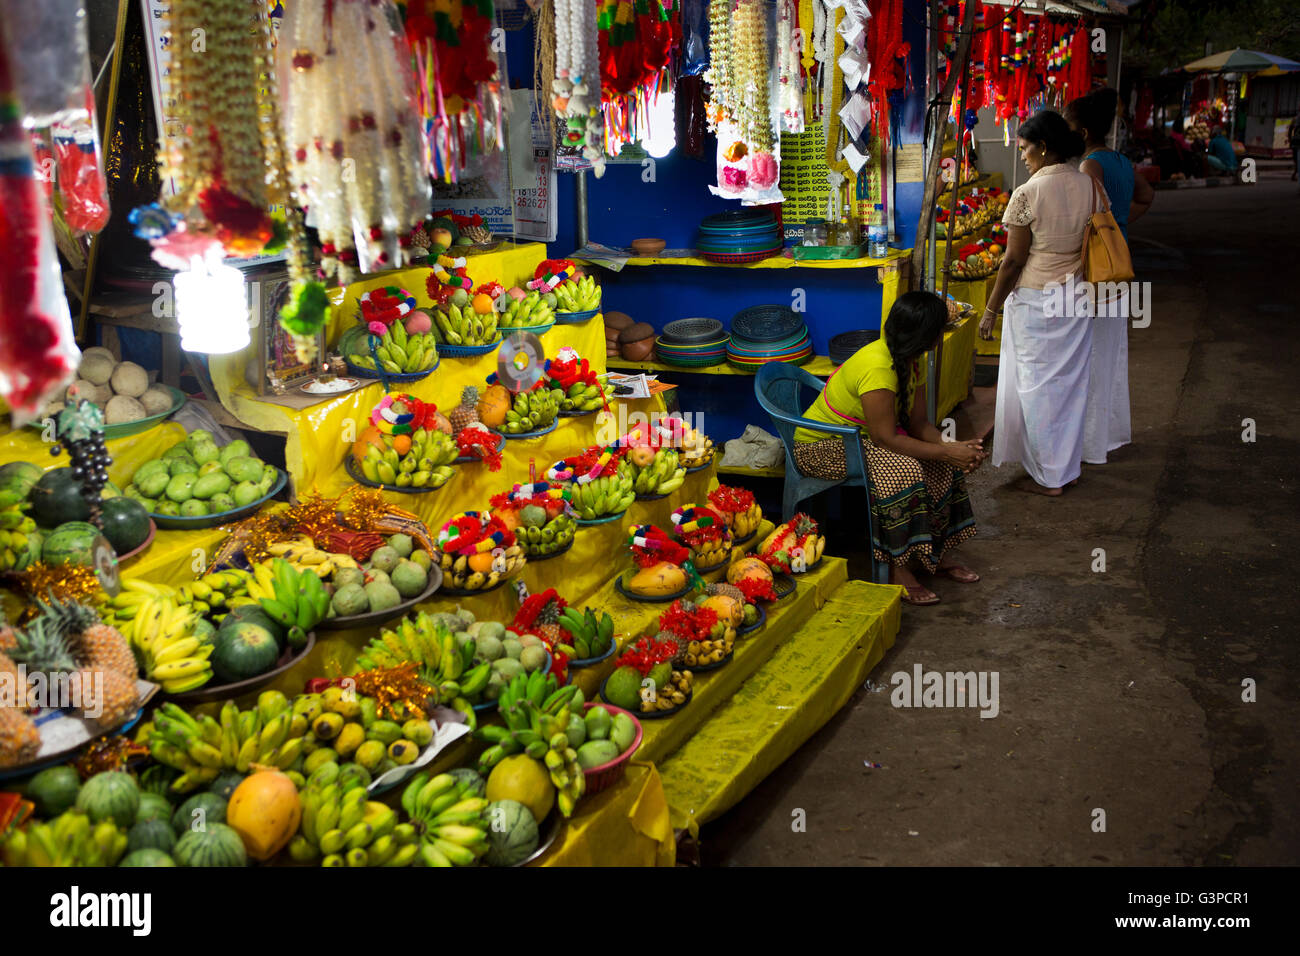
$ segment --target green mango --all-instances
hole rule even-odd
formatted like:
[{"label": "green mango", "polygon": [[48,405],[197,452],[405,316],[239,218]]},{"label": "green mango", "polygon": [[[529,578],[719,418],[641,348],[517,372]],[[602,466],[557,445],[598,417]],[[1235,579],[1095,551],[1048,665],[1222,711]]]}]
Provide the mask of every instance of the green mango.
[{"label": "green mango", "polygon": [[247,457],[251,455],[251,449],[248,443],[242,439],[238,439],[220,449],[219,458],[223,466],[232,458],[241,457]]},{"label": "green mango", "polygon": [[173,476],[166,486],[166,497],[179,505],[193,497],[193,488],[198,479],[196,474],[190,473],[183,473]]},{"label": "green mango", "polygon": [[200,465],[203,465],[210,462],[219,462],[219,451],[215,443],[210,440],[194,442],[191,445],[193,459]]},{"label": "green mango", "polygon": [[235,457],[222,462],[226,472],[232,480],[238,483],[247,482],[254,483],[260,481],[262,474],[262,464],[259,459],[248,457]]},{"label": "green mango", "polygon": [[206,462],[200,465],[198,473],[201,477],[216,472],[220,472],[224,475],[223,467],[220,462],[215,460]]},{"label": "green mango", "polygon": [[182,503],[180,507],[180,515],[187,517],[202,517],[209,514],[208,506],[205,502],[197,498],[192,498]]},{"label": "green mango", "polygon": [[180,512],[180,506],[175,502],[169,499],[160,499],[153,511],[154,514],[165,516],[179,516]]},{"label": "green mango", "polygon": [[214,441],[210,431],[203,429],[195,429],[188,434],[186,442],[192,450],[195,444],[206,441],[210,442]]},{"label": "green mango", "polygon": [[161,471],[155,471],[141,479],[137,473],[136,485],[145,498],[156,498],[162,495],[168,486],[170,479],[169,472],[165,468]]},{"label": "green mango", "polygon": [[236,507],[235,501],[231,494],[227,493],[219,493],[212,496],[207,502],[209,508],[212,514],[216,514],[232,510]]},{"label": "green mango", "polygon": [[215,495],[230,491],[232,483],[229,477],[223,471],[217,471],[200,476],[193,486],[192,492],[194,498],[206,500],[211,498]]},{"label": "green mango", "polygon": [[154,459],[144,463],[137,469],[133,480],[138,484],[141,480],[155,474],[168,474],[168,463],[160,459]]},{"label": "green mango", "polygon": [[180,457],[192,457],[186,444],[182,442],[170,448],[162,454],[161,459],[168,463],[173,459]]},{"label": "green mango", "polygon": [[176,457],[170,460],[169,467],[170,475],[173,477],[180,475],[188,474],[197,476],[198,466],[192,457],[186,455],[183,457]]},{"label": "green mango", "polygon": [[250,481],[243,481],[234,486],[232,493],[235,507],[242,507],[250,504],[260,498],[262,493],[257,485]]}]

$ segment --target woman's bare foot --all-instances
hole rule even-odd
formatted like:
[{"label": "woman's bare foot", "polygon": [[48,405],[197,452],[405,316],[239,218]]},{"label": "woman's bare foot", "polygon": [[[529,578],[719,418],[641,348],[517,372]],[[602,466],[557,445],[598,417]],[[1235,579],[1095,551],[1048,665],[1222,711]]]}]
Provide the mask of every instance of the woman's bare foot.
[{"label": "woman's bare foot", "polygon": [[1037,494],[1048,497],[1056,497],[1061,496],[1063,492],[1063,488],[1048,488],[1039,484],[1027,475],[1012,483],[1012,487],[1019,491]]},{"label": "woman's bare foot", "polygon": [[915,606],[924,606],[937,604],[940,600],[937,594],[922,586],[914,575],[908,568],[891,565],[890,570],[890,583],[900,585],[904,588],[904,601]]},{"label": "woman's bare foot", "polygon": [[977,582],[981,580],[980,575],[961,565],[946,559],[939,564],[936,572],[960,583],[968,584]]}]

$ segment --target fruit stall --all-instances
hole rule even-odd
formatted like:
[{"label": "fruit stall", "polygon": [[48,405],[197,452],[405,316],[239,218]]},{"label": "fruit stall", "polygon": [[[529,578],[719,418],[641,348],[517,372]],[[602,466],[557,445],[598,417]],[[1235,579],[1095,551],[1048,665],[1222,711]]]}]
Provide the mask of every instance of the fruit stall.
[{"label": "fruit stall", "polygon": [[[10,417],[0,428],[0,863],[6,866],[273,867],[673,865],[679,843],[734,806],[843,707],[899,632],[899,589],[853,579],[808,514],[766,514],[754,491],[719,474],[722,444],[674,389],[635,389],[610,377],[614,339],[647,358],[655,331],[607,319],[608,275],[568,254],[574,245],[515,239],[450,195],[504,155],[504,101],[490,3],[338,3],[249,4],[254,32],[221,0],[142,5],[174,35],[202,28],[216,57],[155,38],[137,3],[120,3],[113,82],[157,83],[158,141],[130,156],[130,135],[99,143],[93,86],[76,70],[59,100],[37,109],[24,46],[88,66],[84,22],[57,31],[24,15],[0,31],[0,146],[19,158],[0,169],[0,240],[13,267],[0,286],[7,335],[26,350],[0,350],[0,388]],[[686,38],[681,4],[583,6],[547,2],[545,35],[565,64],[543,84],[554,144],[585,178],[647,135],[649,101],[678,75],[669,52]],[[725,200],[774,207],[779,149],[739,97],[709,122],[734,143],[716,167]],[[780,342],[758,320],[728,336],[727,360],[747,377],[765,362],[814,359],[811,329],[799,318]],[[590,97],[576,77],[605,68],[596,37],[618,15],[618,47],[635,40],[645,74],[626,88]],[[778,30],[766,4],[743,2],[744,44]],[[62,149],[57,183],[38,176],[41,149]],[[857,264],[896,265],[902,252],[858,253]],[[772,212],[761,213],[763,240],[784,241]],[[901,277],[888,271],[879,294],[892,301]],[[873,43],[902,36],[895,17]],[[120,265],[133,246],[143,263]]]}]

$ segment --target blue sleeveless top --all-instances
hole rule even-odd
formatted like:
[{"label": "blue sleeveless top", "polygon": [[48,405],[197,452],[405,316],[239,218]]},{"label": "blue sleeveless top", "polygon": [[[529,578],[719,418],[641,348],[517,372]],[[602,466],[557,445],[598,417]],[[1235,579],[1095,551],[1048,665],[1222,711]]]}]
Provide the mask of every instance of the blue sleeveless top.
[{"label": "blue sleeveless top", "polygon": [[1112,213],[1127,242],[1127,223],[1134,190],[1134,173],[1131,161],[1117,152],[1107,149],[1099,149],[1086,154],[1082,159],[1096,161],[1103,169],[1103,185],[1111,206]]}]

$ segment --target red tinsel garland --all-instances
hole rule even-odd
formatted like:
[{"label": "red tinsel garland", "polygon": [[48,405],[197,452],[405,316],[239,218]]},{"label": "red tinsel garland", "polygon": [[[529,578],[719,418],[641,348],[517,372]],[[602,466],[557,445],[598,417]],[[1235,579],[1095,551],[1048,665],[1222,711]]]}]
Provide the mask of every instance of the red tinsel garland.
[{"label": "red tinsel garland", "polygon": [[644,677],[648,675],[655,665],[673,659],[678,654],[680,647],[678,641],[671,639],[660,639],[648,637],[642,637],[632,645],[616,660],[615,667],[631,666],[637,669]]},{"label": "red tinsel garland", "polygon": [[752,492],[746,489],[733,486],[720,485],[708,494],[709,503],[717,510],[725,513],[736,514],[748,512],[754,503],[754,496]]},{"label": "red tinsel garland", "polygon": [[659,617],[660,633],[666,631],[685,642],[707,640],[718,619],[716,613],[712,608],[692,606],[689,610],[678,599]]},{"label": "red tinsel garland", "polygon": [[759,600],[774,601],[778,599],[771,581],[765,578],[748,577],[739,579],[734,585],[740,590],[745,597],[747,603],[754,603]]},{"label": "red tinsel garland", "polygon": [[501,471],[504,456],[497,450],[498,436],[483,428],[464,428],[455,438],[461,456],[476,456],[487,464],[490,472]]}]

